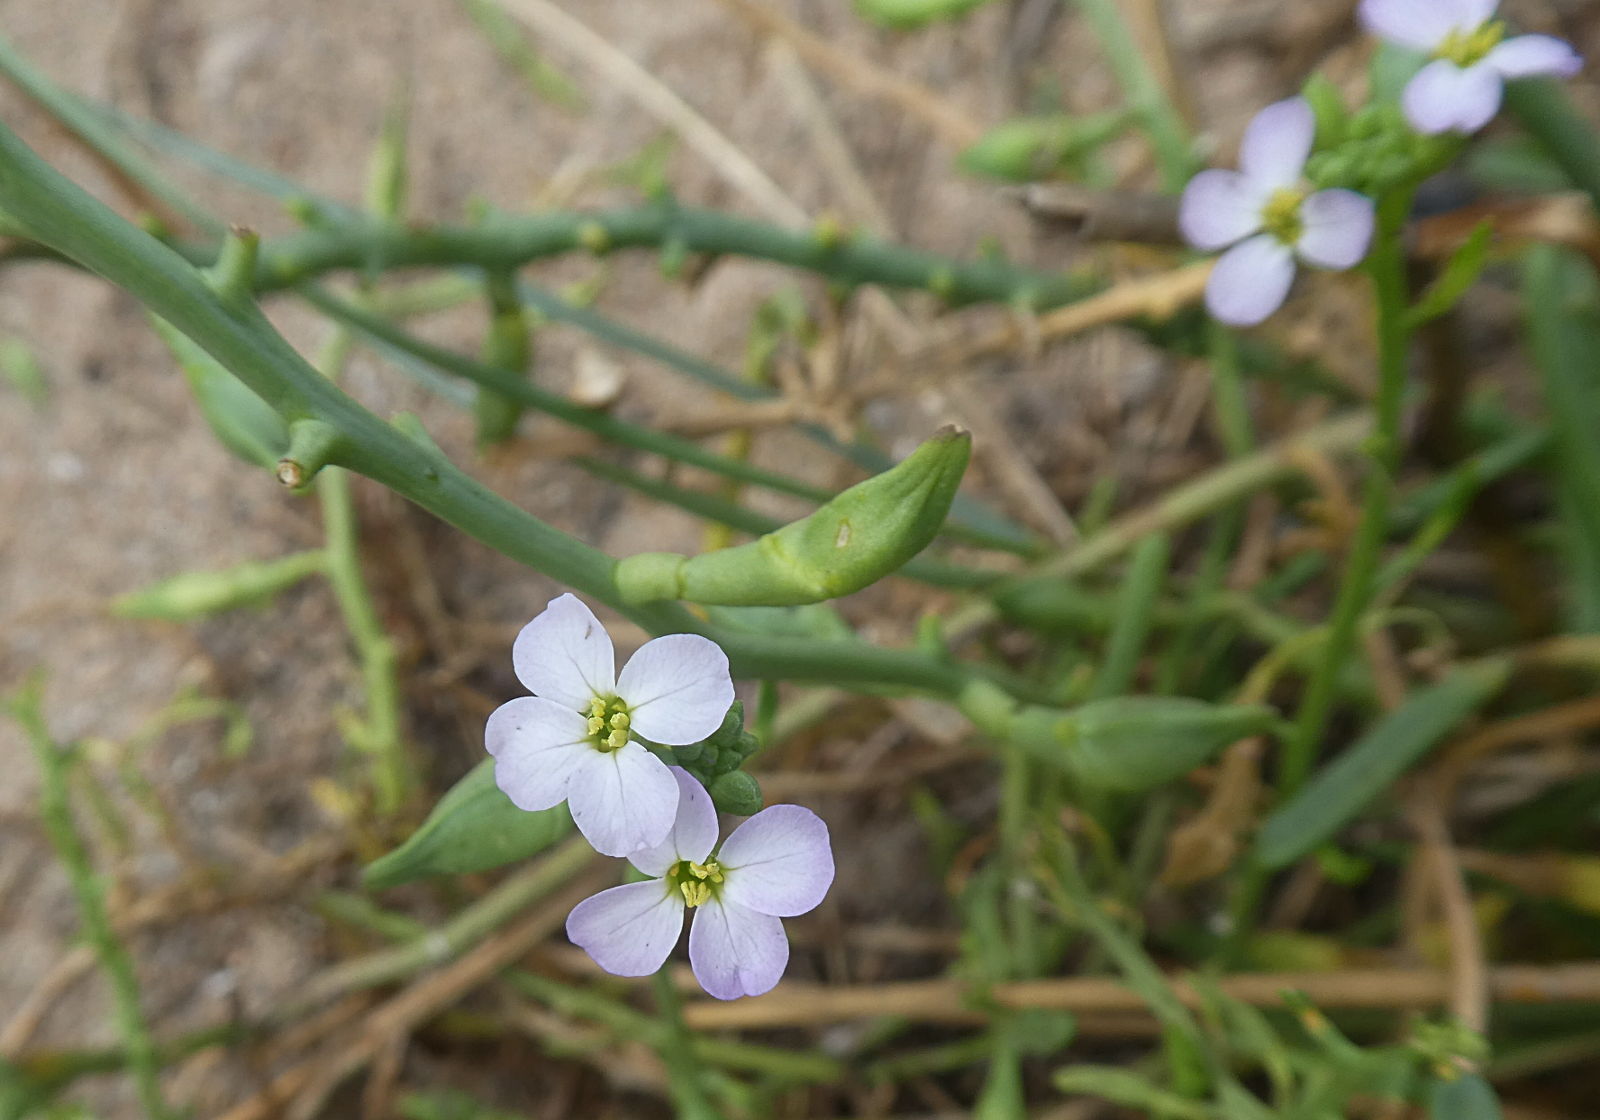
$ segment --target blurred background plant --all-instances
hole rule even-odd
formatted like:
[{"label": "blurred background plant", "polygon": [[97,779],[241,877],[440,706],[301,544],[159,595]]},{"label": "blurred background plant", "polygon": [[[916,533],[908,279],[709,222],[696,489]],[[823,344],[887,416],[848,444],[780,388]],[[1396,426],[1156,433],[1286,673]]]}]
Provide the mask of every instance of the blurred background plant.
[{"label": "blurred background plant", "polygon": [[[112,211],[0,135],[0,483],[7,712],[0,752],[19,775],[1,799],[0,1116],[522,1116],[1547,1117],[1589,1116],[1600,1043],[1595,677],[1600,671],[1600,249],[1592,84],[1512,83],[1502,123],[1463,146],[1407,148],[1385,108],[1418,65],[1360,34],[1354,7],[1093,0],[704,0],[674,5],[491,0],[389,5],[126,4],[99,29],[77,5],[8,6],[6,122]],[[560,936],[567,910],[620,873],[573,835],[566,812],[519,813],[481,762],[483,717],[517,691],[506,654],[519,625],[568,587],[610,608],[622,644],[692,628],[725,646],[746,708],[691,758],[726,811],[799,800],[829,819],[841,876],[823,909],[791,923],[793,964],[772,996],[706,1001],[676,959],[655,986],[603,976]],[[1384,191],[1436,151],[1454,161],[1390,214],[1370,281],[1362,273],[1310,276],[1269,325],[1241,334],[1210,323],[1198,306],[1209,270],[1178,247],[1176,194],[1202,165],[1224,165],[1254,111],[1303,87],[1319,118],[1318,185],[1354,176]],[[1595,46],[1594,4],[1507,4],[1515,24]],[[849,564],[766,568],[765,533],[803,560],[853,540]]]}]

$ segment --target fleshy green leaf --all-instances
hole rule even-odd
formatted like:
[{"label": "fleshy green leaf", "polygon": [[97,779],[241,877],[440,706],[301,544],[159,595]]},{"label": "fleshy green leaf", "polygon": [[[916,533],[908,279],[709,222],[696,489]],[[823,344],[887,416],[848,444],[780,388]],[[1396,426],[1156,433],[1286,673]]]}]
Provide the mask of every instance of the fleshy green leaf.
[{"label": "fleshy green leaf", "polygon": [[572,822],[565,804],[536,813],[519,810],[494,783],[494,759],[485,759],[445,794],[424,823],[403,845],[366,867],[363,880],[368,889],[381,890],[425,877],[483,871],[528,858],[554,844],[571,830]]},{"label": "fleshy green leaf", "polygon": [[1340,757],[1320,771],[1294,798],[1269,818],[1256,838],[1254,859],[1267,869],[1285,866],[1318,847],[1365,808],[1453,729],[1501,688],[1510,672],[1508,663],[1496,661],[1457,670],[1437,684],[1415,693],[1405,704],[1386,715]]}]

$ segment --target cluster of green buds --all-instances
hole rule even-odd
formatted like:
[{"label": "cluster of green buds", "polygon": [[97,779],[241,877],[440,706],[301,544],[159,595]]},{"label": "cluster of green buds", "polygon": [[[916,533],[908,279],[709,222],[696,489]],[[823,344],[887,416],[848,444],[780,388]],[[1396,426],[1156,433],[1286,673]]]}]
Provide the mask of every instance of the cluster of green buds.
[{"label": "cluster of green buds", "polygon": [[743,702],[735,700],[717,731],[700,743],[671,748],[671,763],[682,767],[706,788],[718,810],[742,816],[751,816],[762,808],[763,798],[759,783],[741,767],[760,749],[760,740],[746,729]]},{"label": "cluster of green buds", "polygon": [[1327,79],[1317,76],[1307,83],[1302,93],[1316,116],[1316,150],[1306,164],[1306,175],[1314,189],[1345,188],[1376,198],[1403,184],[1418,182],[1442,169],[1460,150],[1461,140],[1449,134],[1431,136],[1419,134],[1407,120],[1401,106],[1391,101],[1375,102],[1350,111],[1341,94]]}]

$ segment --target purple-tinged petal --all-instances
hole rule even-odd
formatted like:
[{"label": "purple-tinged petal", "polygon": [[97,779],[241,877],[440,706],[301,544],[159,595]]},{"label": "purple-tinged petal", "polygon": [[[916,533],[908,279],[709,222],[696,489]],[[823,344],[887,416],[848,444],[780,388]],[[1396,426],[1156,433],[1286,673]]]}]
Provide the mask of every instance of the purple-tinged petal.
[{"label": "purple-tinged petal", "polygon": [[1310,153],[1315,135],[1315,116],[1309,104],[1302,98],[1294,97],[1270,105],[1260,111],[1247,127],[1240,149],[1240,166],[1243,173],[1265,193],[1281,188],[1297,186]]},{"label": "purple-tinged petal", "polygon": [[740,825],[723,844],[717,858],[727,877],[722,896],[729,903],[765,914],[786,917],[805,913],[821,903],[833,881],[835,870],[826,824],[811,810],[795,805],[775,805],[761,811]]},{"label": "purple-tinged petal", "polygon": [[576,826],[598,853],[610,856],[627,856],[643,848],[659,845],[673,829],[679,793],[677,781],[663,762],[637,743],[630,743],[615,751],[606,752],[590,749],[569,778],[568,802]]},{"label": "purple-tinged petal", "polygon": [[1224,170],[1204,170],[1195,175],[1185,189],[1180,203],[1179,224],[1184,237],[1192,246],[1203,251],[1212,251],[1227,247],[1262,229],[1262,210],[1271,193],[1242,173]]},{"label": "purple-tinged petal", "polygon": [[521,810],[536,811],[551,808],[567,799],[570,777],[593,751],[588,742],[585,718],[555,702],[537,697],[519,697],[500,706],[488,718],[485,729],[486,748],[495,759],[495,782]]},{"label": "purple-tinged petal", "polygon": [[601,968],[614,975],[633,977],[653,974],[663,966],[682,932],[684,904],[681,894],[659,879],[610,888],[582,901],[570,913],[565,927],[569,939],[589,954]]},{"label": "purple-tinged petal", "polygon": [[735,699],[728,659],[717,644],[699,635],[677,634],[655,639],[640,647],[623,668],[617,682],[617,695],[628,705],[633,729],[649,741],[669,745],[685,745],[702,741],[718,729]]},{"label": "purple-tinged petal", "polygon": [[513,667],[518,678],[531,692],[587,714],[588,705],[595,696],[607,697],[615,691],[615,663],[612,643],[603,626],[585,604],[568,592],[549,602],[548,607],[522,629],[513,646]]},{"label": "purple-tinged petal", "polygon": [[1499,109],[1503,93],[1503,81],[1499,73],[1484,62],[1464,69],[1447,60],[1436,60],[1423,68],[1408,84],[1402,96],[1402,103],[1407,119],[1419,132],[1430,135],[1448,132],[1473,133],[1487,124]]},{"label": "purple-tinged petal", "polygon": [[660,878],[675,863],[681,860],[702,864],[714,847],[718,836],[718,821],[716,811],[707,790],[681,767],[668,767],[676,781],[679,793],[675,820],[671,831],[660,844],[631,853],[627,858],[642,873]]},{"label": "purple-tinged petal", "polygon": [[[1372,33],[1383,39],[1418,51],[1431,52],[1453,31],[1463,29],[1461,14],[1453,5],[1442,0],[1362,0],[1359,10],[1360,21]],[[1476,27],[1478,23],[1471,23],[1466,28]]]},{"label": "purple-tinged petal", "polygon": [[1294,278],[1295,268],[1292,251],[1270,234],[1261,234],[1237,245],[1219,258],[1208,280],[1206,291],[1206,303],[1212,314],[1221,322],[1235,326],[1253,326],[1263,321],[1282,305]]},{"label": "purple-tinged petal", "polygon": [[776,986],[787,966],[790,949],[780,919],[713,898],[696,909],[689,937],[689,956],[694,973],[706,992],[717,999],[727,1000],[763,994]]},{"label": "purple-tinged petal", "polygon": [[1323,268],[1342,270],[1353,267],[1365,257],[1373,236],[1375,220],[1375,206],[1373,200],[1359,193],[1342,189],[1331,189],[1311,194],[1302,205],[1300,215],[1304,230],[1295,250],[1303,260]]},{"label": "purple-tinged petal", "polygon": [[1497,45],[1484,59],[1484,63],[1507,80],[1538,76],[1570,78],[1582,69],[1583,59],[1569,43],[1553,36],[1530,34],[1512,38]]}]

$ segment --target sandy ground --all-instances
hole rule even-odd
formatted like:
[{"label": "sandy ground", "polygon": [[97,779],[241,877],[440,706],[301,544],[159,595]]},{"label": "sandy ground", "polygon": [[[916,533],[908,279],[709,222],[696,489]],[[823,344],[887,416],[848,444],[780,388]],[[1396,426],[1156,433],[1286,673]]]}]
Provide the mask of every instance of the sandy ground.
[{"label": "sandy ground", "polygon": [[[317,583],[297,588],[269,607],[186,626],[114,621],[104,609],[109,597],[178,572],[276,556],[318,541],[316,506],[221,451],[131,297],[46,265],[0,273],[0,332],[30,344],[48,374],[49,400],[36,409],[0,385],[0,688],[47,673],[48,716],[58,737],[126,744],[185,688],[241,703],[256,733],[245,759],[223,758],[217,721],[183,727],[136,748],[100,748],[97,775],[122,756],[146,778],[175,823],[163,838],[151,813],[131,810],[127,837],[101,824],[90,833],[124,900],[204,872],[238,876],[338,830],[313,788],[346,770],[333,713],[359,702],[359,684],[331,596]],[[601,206],[631,197],[599,174],[664,133],[637,102],[555,41],[546,52],[581,88],[588,106],[578,115],[534,99],[451,0],[128,0],[116,3],[0,1],[0,26],[23,53],[61,84],[163,123],[341,200],[359,200],[366,152],[398,90],[412,96],[413,216],[456,219],[474,199],[512,210],[545,204]],[[358,491],[379,605],[408,654],[410,731],[427,772],[445,782],[479,757],[470,704],[432,694],[422,678],[451,652],[431,647],[417,587],[418,558],[478,695],[502,698],[515,690],[504,655],[510,636],[556,589],[363,484]],[[713,0],[568,0],[564,6],[701,111],[806,211],[849,210],[851,199],[814,145],[813,116],[748,27]],[[339,949],[305,901],[318,886],[352,884],[355,860],[329,861],[288,899],[203,918],[134,939],[150,1016],[164,1033],[268,1008]],[[958,29],[898,39],[861,26],[841,0],[785,0],[777,5],[847,47],[935,87],[975,122],[994,121],[1028,103],[1029,75],[1051,74],[1077,109],[1105,104],[1113,87],[1080,34],[1031,3],[993,6]],[[1117,463],[1120,423],[1152,395],[1159,415],[1190,397],[1184,374],[1116,339],[1065,350],[988,393],[997,421],[1065,496],[1081,496],[1088,471]],[[1061,249],[1035,246],[1028,221],[990,185],[950,172],[951,147],[890,108],[820,82],[821,101],[868,187],[904,238],[925,247],[970,255],[994,237],[1017,258],[1062,263]],[[520,451],[475,462],[467,418],[366,356],[350,369],[347,386],[379,414],[415,410],[455,458],[532,512],[613,552],[698,545],[695,525],[604,488],[576,470]],[[72,900],[31,813],[38,784],[24,743],[0,720],[0,1008],[14,1008],[66,951],[76,926]],[[754,307],[797,278],[761,265],[719,263],[694,287],[663,282],[652,259],[608,261],[602,308],[684,347],[736,369]],[[621,409],[636,417],[683,416],[704,405],[668,373],[632,355],[601,351],[571,330],[547,330],[540,340],[540,379],[562,388],[582,362],[611,362],[628,378]],[[913,924],[940,916],[935,888],[884,904],[861,877],[846,881],[802,942],[847,919]],[[113,1042],[100,982],[86,979],[55,1001],[33,1035],[35,1046]],[[1241,99],[1278,80],[1256,52],[1214,51],[1201,105],[1205,119],[1238,123]],[[10,88],[0,91],[0,115],[60,166],[117,199],[91,162]],[[879,819],[880,842],[862,871],[921,858],[918,830],[888,797],[837,806],[844,820]],[[715,166],[679,146],[669,161],[671,182],[686,201],[762,214]],[[181,170],[218,214],[274,233],[293,227],[276,207]],[[237,1095],[238,1062],[193,1066],[174,1087],[205,1116]],[[953,412],[948,399],[925,395],[873,412],[899,446]],[[760,455],[828,480],[832,469],[805,445],[774,437]],[[285,303],[272,312],[290,338],[309,353],[327,328]],[[478,346],[476,317],[452,314],[429,325],[434,337],[467,350]],[[1210,3],[1178,20],[1181,35],[1202,39],[1225,31]],[[1071,421],[1092,437],[1072,459],[1048,444],[1051,425]],[[556,285],[593,276],[589,261],[541,265],[536,276]],[[120,1089],[100,1087],[92,1097],[107,1116],[131,1115]],[[822,953],[799,952],[799,973],[837,975]],[[418,1080],[453,1075],[419,1055]],[[527,1084],[504,1103],[537,1104]],[[902,732],[887,749],[916,748],[916,736]],[[1236,4],[1241,20],[1271,6]]]}]

